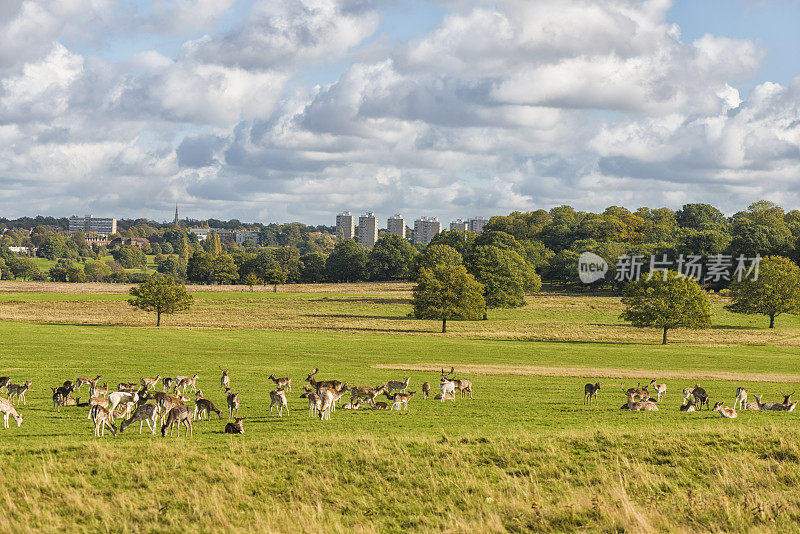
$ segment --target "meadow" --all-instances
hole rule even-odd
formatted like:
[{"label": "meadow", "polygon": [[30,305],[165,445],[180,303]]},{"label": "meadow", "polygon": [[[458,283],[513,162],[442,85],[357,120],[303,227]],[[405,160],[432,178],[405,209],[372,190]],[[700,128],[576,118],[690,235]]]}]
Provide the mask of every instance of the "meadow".
[{"label": "meadow", "polygon": [[[490,310],[488,321],[448,323],[448,334],[440,334],[438,322],[411,320],[409,284],[349,284],[255,288],[190,287],[197,301],[191,311],[167,317],[157,329],[153,317],[126,305],[126,286],[0,282],[0,375],[33,382],[21,427],[0,430],[0,453],[6,458],[6,483],[0,490],[0,529],[22,531],[245,531],[290,532],[326,529],[332,532],[471,531],[796,531],[800,515],[800,428],[797,413],[741,412],[737,420],[722,420],[715,412],[681,413],[681,390],[699,381],[715,399],[731,405],[737,385],[773,401],[800,382],[800,320],[781,316],[772,331],[763,318],[726,313],[724,297],[713,298],[714,326],[708,330],[671,332],[669,344],[661,347],[659,331],[629,327],[619,319],[619,298],[543,291],[518,310]],[[50,387],[80,376],[102,374],[110,386],[148,376],[199,373],[198,387],[222,410],[226,402],[219,386],[220,366],[228,368],[245,417],[245,435],[224,435],[225,419],[196,422],[192,438],[163,438],[129,428],[123,435],[95,438],[85,408],[53,411]],[[451,367],[474,384],[474,398],[445,403],[414,397],[407,412],[337,410],[328,422],[308,417],[306,401],[298,398],[307,373],[318,366],[320,379],[335,378],[356,385],[375,385],[410,375],[412,392],[428,380],[436,391],[441,367]],[[654,378],[669,386],[659,412],[631,413],[619,409],[625,399],[620,389]],[[293,377],[289,417],[268,414],[270,374]],[[601,380],[598,406],[583,406],[583,384]]]}]

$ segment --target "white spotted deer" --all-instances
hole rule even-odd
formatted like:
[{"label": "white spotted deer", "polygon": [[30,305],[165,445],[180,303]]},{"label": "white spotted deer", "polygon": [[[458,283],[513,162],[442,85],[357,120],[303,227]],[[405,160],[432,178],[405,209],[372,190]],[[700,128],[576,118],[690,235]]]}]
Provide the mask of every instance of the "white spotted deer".
[{"label": "white spotted deer", "polygon": [[11,401],[7,399],[0,397],[0,410],[3,414],[4,422],[4,428],[9,428],[9,417],[13,417],[16,422],[18,427],[21,425],[23,418],[19,415]]},{"label": "white spotted deer", "polygon": [[160,374],[153,378],[148,378],[144,377],[140,380],[142,387],[146,390],[151,389],[155,389],[156,386],[162,378]]},{"label": "white spotted deer", "polygon": [[399,390],[402,394],[406,390],[409,385],[410,381],[410,377],[406,377],[401,381],[395,380],[391,380],[386,383],[386,390],[390,393],[394,390]]},{"label": "white spotted deer", "polygon": [[157,423],[158,419],[159,409],[157,405],[152,403],[139,405],[129,419],[123,419],[120,425],[120,434],[124,433],[125,429],[136,422],[140,422],[140,434],[142,434],[143,424],[146,423],[154,436],[156,433]]},{"label": "white spotted deer", "polygon": [[623,384],[622,390],[626,395],[628,399],[627,405],[629,410],[634,411],[659,411],[658,406],[653,402],[648,400],[640,401],[636,401],[637,396],[636,393],[630,390],[625,390],[624,386]]},{"label": "white spotted deer", "polygon": [[737,418],[738,416],[737,412],[732,408],[724,406],[724,402],[716,402],[713,411],[718,411],[721,417],[730,419]]},{"label": "white spotted deer", "polygon": [[113,419],[109,410],[100,406],[95,406],[92,408],[94,411],[94,436],[99,437],[104,436],[104,430],[108,426],[114,436],[116,436],[117,432],[116,427],[113,423]]},{"label": "white spotted deer", "polygon": [[274,374],[271,374],[268,379],[273,381],[277,387],[285,390],[292,391],[291,382],[291,377],[286,377],[276,378]]},{"label": "white spotted deer", "polygon": [[287,417],[289,414],[288,404],[285,392],[283,388],[279,388],[275,390],[269,392],[271,403],[269,409],[271,415],[274,406],[277,406],[277,411],[280,418],[283,410],[285,408],[287,412]]},{"label": "white spotted deer", "polygon": [[734,409],[738,407],[743,410],[747,409],[747,403],[748,393],[745,388],[740,386],[741,387],[737,387],[734,404]]},{"label": "white spotted deer", "polygon": [[77,378],[76,383],[75,390],[77,391],[80,387],[84,385],[88,385],[90,389],[90,396],[91,394],[91,390],[96,386],[100,379],[102,375],[97,375],[97,377],[93,379],[86,377],[81,377]]},{"label": "white spotted deer", "polygon": [[667,389],[667,385],[664,383],[660,384],[656,384],[656,379],[652,379],[650,385],[653,387],[657,394],[657,402],[661,402],[665,397]]},{"label": "white spotted deer", "polygon": [[395,394],[394,401],[389,411],[396,409],[399,411],[402,409],[407,411],[408,402],[415,396],[416,392],[414,391],[410,391],[407,393],[399,393]]}]

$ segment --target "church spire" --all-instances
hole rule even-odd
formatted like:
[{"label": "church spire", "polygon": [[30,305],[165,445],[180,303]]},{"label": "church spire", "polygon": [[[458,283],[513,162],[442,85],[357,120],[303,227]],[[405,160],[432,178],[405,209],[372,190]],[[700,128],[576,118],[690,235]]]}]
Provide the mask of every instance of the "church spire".
[{"label": "church spire", "polygon": [[176,202],[175,215],[173,223],[177,225],[179,223],[178,206]]}]

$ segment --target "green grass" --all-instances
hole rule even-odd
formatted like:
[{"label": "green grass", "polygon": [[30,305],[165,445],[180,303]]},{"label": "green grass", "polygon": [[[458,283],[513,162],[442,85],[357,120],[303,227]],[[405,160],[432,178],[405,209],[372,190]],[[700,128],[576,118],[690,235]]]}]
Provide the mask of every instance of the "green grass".
[{"label": "green grass", "polygon": [[[379,329],[328,329],[328,315],[371,317],[374,324],[403,320],[409,306],[378,291],[364,294],[198,293],[195,314],[216,313],[220,308],[233,316],[293,309],[306,330],[241,327],[175,327],[171,316],[166,327],[64,324],[47,321],[0,320],[0,374],[34,381],[22,426],[0,431],[0,451],[15,474],[0,492],[6,511],[0,527],[71,531],[177,529],[252,531],[480,531],[671,530],[766,531],[795,530],[800,514],[800,451],[797,413],[742,412],[737,420],[722,420],[713,412],[679,413],[680,390],[699,380],[714,399],[731,404],[737,385],[776,401],[780,390],[795,388],[785,377],[798,375],[798,347],[779,343],[715,345],[641,343],[627,338],[602,344],[588,338],[563,342],[487,337],[485,333],[446,336]],[[83,408],[53,412],[49,387],[79,376],[102,374],[110,385],[147,376],[198,373],[205,395],[224,409],[224,396],[219,389],[219,366],[229,367],[234,391],[240,392],[246,432],[243,436],[223,435],[224,420],[196,422],[194,438],[160,438],[130,430],[123,435],[95,439]],[[337,410],[326,423],[307,416],[307,403],[298,397],[306,374],[319,366],[319,378],[335,378],[359,385],[373,385],[411,375],[411,391],[427,380],[437,387],[439,367],[445,364],[474,381],[475,399],[443,403],[414,397],[407,413]],[[587,297],[536,301],[521,310],[493,311],[484,329],[502,332],[533,321],[554,325],[619,324],[613,303]],[[41,307],[122,306],[125,294],[0,293],[0,309],[18,301]],[[620,381],[631,385],[649,375],[667,377],[668,395],[657,414],[621,411]],[[268,415],[269,373],[293,377],[289,418]],[[764,328],[749,318],[727,314],[716,304],[718,326],[734,333]],[[598,408],[582,405],[583,383],[602,379]],[[779,331],[782,337],[797,335],[795,318],[785,318]],[[728,379],[697,378],[729,373]]]}]

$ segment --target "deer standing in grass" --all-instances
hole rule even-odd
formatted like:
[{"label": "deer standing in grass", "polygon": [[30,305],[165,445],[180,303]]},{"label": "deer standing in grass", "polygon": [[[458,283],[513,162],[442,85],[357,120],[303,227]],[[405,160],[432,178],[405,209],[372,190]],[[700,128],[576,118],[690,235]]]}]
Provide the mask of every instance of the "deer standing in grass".
[{"label": "deer standing in grass", "polygon": [[157,423],[158,419],[159,409],[157,405],[152,403],[139,405],[129,419],[123,419],[120,425],[120,434],[124,433],[125,429],[136,422],[140,422],[140,434],[142,434],[143,424],[146,423],[154,436],[156,433]]},{"label": "deer standing in grass", "polygon": [[210,413],[216,413],[221,420],[221,411],[215,407],[212,401],[209,400],[201,396],[195,400],[194,418],[197,420],[210,419]]},{"label": "deer standing in grass", "polygon": [[84,385],[88,385],[90,389],[90,396],[91,394],[91,389],[95,387],[99,381],[102,375],[97,375],[97,377],[93,379],[85,377],[81,377],[77,378],[76,383],[75,390],[77,391],[80,387]]},{"label": "deer standing in grass", "polygon": [[220,365],[219,368],[222,372],[222,374],[220,380],[221,388],[223,391],[226,389],[230,388],[230,377],[227,368],[223,370]]},{"label": "deer standing in grass", "polygon": [[394,401],[389,411],[396,409],[399,411],[402,409],[407,411],[408,402],[415,396],[416,392],[412,391],[407,392],[409,393],[397,393],[395,396]]},{"label": "deer standing in grass", "polygon": [[408,386],[410,382],[410,377],[407,377],[401,381],[395,380],[391,380],[386,383],[386,387],[387,391],[391,393],[393,390],[397,390],[401,392],[405,392],[405,391]]},{"label": "deer standing in grass", "polygon": [[593,383],[589,383],[585,384],[584,393],[584,405],[591,403],[591,399],[594,398],[596,406],[598,403],[597,397],[597,393],[601,388],[601,382]]},{"label": "deer standing in grass", "polygon": [[274,390],[269,393],[271,401],[269,409],[271,415],[274,406],[277,406],[277,410],[279,417],[282,416],[282,412],[285,407],[288,417],[289,413],[288,404],[285,392],[282,387]]},{"label": "deer standing in grass", "polygon": [[168,414],[165,423],[162,425],[161,430],[162,437],[166,436],[167,428],[170,432],[169,435],[172,435],[173,426],[177,425],[177,436],[180,437],[180,429],[181,425],[186,426],[188,432],[193,436],[193,411],[189,406],[183,405],[179,405],[172,408]]},{"label": "deer standing in grass", "polygon": [[694,397],[696,405],[698,406],[698,410],[701,410],[704,404],[710,411],[710,398],[706,391],[696,383],[691,395]]},{"label": "deer standing in grass", "polygon": [[665,398],[666,393],[667,389],[667,385],[664,383],[660,384],[656,384],[656,379],[652,379],[650,384],[655,390],[657,394],[657,402],[661,402],[663,398]]},{"label": "deer standing in grass", "polygon": [[13,404],[13,397],[16,397],[17,402],[14,404],[19,404],[20,400],[22,401],[23,405],[26,405],[26,393],[30,388],[32,384],[31,380],[26,380],[22,385],[14,384],[7,384],[7,390],[9,399],[11,399]]},{"label": "deer standing in grass", "polygon": [[197,392],[196,381],[200,377],[196,374],[190,377],[176,377],[177,381],[175,387],[177,392],[177,388],[182,388],[184,394],[186,391],[187,387],[190,387],[192,392]]},{"label": "deer standing in grass", "polygon": [[314,377],[318,372],[318,368],[314,368],[314,369],[308,376],[305,381],[310,383],[311,386],[317,390],[323,387],[334,389],[340,391],[344,385],[341,381],[335,380],[317,381]]},{"label": "deer standing in grass", "polygon": [[6,389],[7,391],[7,387],[11,382],[11,378],[6,376],[2,377],[0,377],[0,389]]},{"label": "deer standing in grass", "polygon": [[239,397],[239,393],[234,393],[230,389],[226,390],[227,396],[226,398],[229,411],[229,420],[232,420],[234,417],[234,412],[238,418],[238,412],[240,405]]},{"label": "deer standing in grass", "polygon": [[113,420],[111,416],[111,412],[107,409],[100,406],[93,406],[92,410],[94,411],[94,436],[99,437],[104,436],[104,432],[106,425],[111,431],[115,437],[117,433],[116,427],[113,423]]},{"label": "deer standing in grass", "polygon": [[286,377],[276,378],[274,374],[272,374],[267,378],[274,382],[277,388],[281,388],[289,391],[290,392],[292,391],[291,382],[291,377]]},{"label": "deer standing in grass", "polygon": [[740,386],[741,387],[737,387],[733,409],[737,409],[737,404],[741,410],[747,409],[747,403],[748,393],[745,388]]},{"label": "deer standing in grass", "polygon": [[429,397],[431,389],[431,387],[430,383],[426,381],[422,385],[422,394],[424,399],[427,400]]},{"label": "deer standing in grass", "polygon": [[440,382],[439,387],[442,395],[441,400],[443,403],[446,395],[449,394],[453,396],[453,400],[455,400],[455,393],[456,385],[454,381],[448,378],[443,369],[442,369]]},{"label": "deer standing in grass", "polygon": [[732,408],[724,406],[724,402],[716,402],[713,411],[718,411],[721,417],[730,419],[737,418],[738,416],[737,412]]},{"label": "deer standing in grass", "polygon": [[161,375],[160,374],[153,378],[148,378],[144,377],[140,380],[142,387],[146,390],[151,389],[155,389],[156,386],[161,379]]},{"label": "deer standing in grass", "polygon": [[0,410],[3,414],[4,422],[4,428],[9,428],[9,417],[13,417],[16,422],[18,427],[21,425],[23,418],[19,415],[11,401],[7,399],[0,397]]}]

